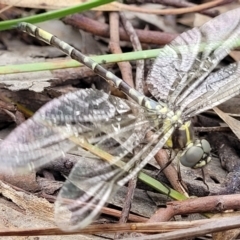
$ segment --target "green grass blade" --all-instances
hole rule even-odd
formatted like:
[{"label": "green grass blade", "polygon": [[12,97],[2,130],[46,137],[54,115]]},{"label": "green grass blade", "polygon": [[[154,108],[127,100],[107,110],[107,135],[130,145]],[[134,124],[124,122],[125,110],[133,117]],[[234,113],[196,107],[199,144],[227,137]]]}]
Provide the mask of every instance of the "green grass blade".
[{"label": "green grass blade", "polygon": [[[53,58],[53,60],[45,62],[34,63],[16,64],[9,65],[5,66],[0,66],[0,74],[6,74],[21,73],[30,72],[43,71],[61,69],[70,68],[74,68],[79,67],[84,65],[74,60],[70,59],[54,60]],[[154,50],[148,50],[136,52],[132,52],[120,54],[110,54],[98,56],[91,57],[93,60],[100,64],[113,63],[124,61],[129,61],[142,59],[155,58],[160,53],[161,49],[156,49]]]},{"label": "green grass blade", "polygon": [[175,200],[182,200],[189,199],[186,196],[180,193],[169,187],[168,187],[155,179],[146,174],[142,172],[140,172],[138,176],[139,181],[140,180],[149,186],[161,193],[166,195]]},{"label": "green grass blade", "polygon": [[47,21],[49,20],[61,18],[71,14],[78,13],[106,4],[107,4],[114,1],[115,0],[92,0],[87,2],[71,7],[62,9],[54,11],[51,11],[44,13],[32,16],[17,19],[5,21],[0,22],[0,30],[5,30],[10,29],[15,27],[18,23],[23,22],[35,23]]}]

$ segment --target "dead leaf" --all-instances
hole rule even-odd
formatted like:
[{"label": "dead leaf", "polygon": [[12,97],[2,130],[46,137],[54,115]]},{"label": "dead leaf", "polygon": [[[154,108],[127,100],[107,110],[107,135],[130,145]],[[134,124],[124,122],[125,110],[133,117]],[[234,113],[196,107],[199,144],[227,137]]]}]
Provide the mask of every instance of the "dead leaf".
[{"label": "dead leaf", "polygon": [[220,117],[221,117],[224,122],[227,123],[227,124],[238,138],[239,140],[240,138],[240,122],[232,117],[230,116],[229,115],[229,114],[222,112],[219,108],[215,107],[213,109],[219,116]]},{"label": "dead leaf", "polygon": [[[236,238],[239,234],[240,233],[240,229],[234,229],[230,230],[221,232],[217,232],[212,234],[214,240],[231,240],[236,239]],[[230,212],[228,213],[216,214],[212,217],[215,218],[221,218],[222,216],[226,217],[229,216],[227,217],[234,216],[238,216],[240,213],[240,212]]]},{"label": "dead leaf", "polygon": [[[49,228],[56,227],[54,219],[54,205],[49,202],[43,198],[38,198],[32,194],[28,194],[23,192],[19,192],[13,189],[6,184],[0,181],[0,194],[5,197],[0,199],[0,228],[6,230],[7,233],[8,229],[13,229],[19,228],[23,229],[44,228]],[[83,235],[79,234],[72,236],[41,236],[36,238],[36,236],[28,237],[17,237],[7,238],[11,240],[29,239],[34,240],[34,239],[45,240],[72,240],[76,239],[93,240],[98,240],[103,238],[87,235]],[[7,202],[6,198],[12,200]],[[0,237],[0,239],[7,239],[4,237]]]}]

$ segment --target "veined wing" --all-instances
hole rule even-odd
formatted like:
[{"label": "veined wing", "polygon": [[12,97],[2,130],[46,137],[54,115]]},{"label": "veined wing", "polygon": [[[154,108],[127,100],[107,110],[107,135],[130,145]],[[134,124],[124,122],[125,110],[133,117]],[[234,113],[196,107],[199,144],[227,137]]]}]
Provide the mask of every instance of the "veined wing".
[{"label": "veined wing", "polygon": [[[95,169],[83,168],[82,163],[84,160],[75,165],[59,194],[55,206],[55,214],[58,225],[63,229],[67,231],[71,231],[83,228],[92,222],[97,216],[102,208],[111,196],[111,195],[115,193],[119,187],[123,185],[143,168],[157,152],[161,149],[172,133],[174,129],[170,124],[164,124],[164,126],[154,134],[149,142],[134,156],[125,164],[121,164],[122,168],[117,168],[104,162],[99,159],[95,159]],[[144,153],[152,146],[154,147],[149,154],[139,163],[136,165],[136,161],[141,158]]]},{"label": "veined wing", "polygon": [[152,68],[149,73],[147,80],[148,87],[153,96],[161,101],[168,102],[170,106],[181,106],[185,98],[196,88],[197,88],[214,69],[217,65],[230,51],[232,49],[239,45],[240,28],[239,22],[240,8],[238,8],[221,15],[215,18],[198,28],[194,28],[182,34],[174,40],[168,46],[164,47],[162,52],[155,61]]},{"label": "veined wing", "polygon": [[184,101],[183,105],[180,106],[183,111],[183,117],[189,118],[200,113],[216,106],[239,94],[240,92],[240,64],[238,61],[237,63],[231,64],[226,67],[223,67],[219,70],[209,75],[209,77],[190,94]]},{"label": "veined wing", "polygon": [[[62,156],[79,143],[74,142],[73,138],[78,139],[80,143],[86,141],[91,144],[97,145],[103,150],[107,150],[111,149],[111,153],[116,155],[122,157],[133,149],[141,140],[145,133],[140,137],[134,135],[135,128],[140,127],[147,130],[152,128],[153,124],[146,119],[143,110],[139,105],[111,96],[101,91],[90,89],[85,89],[64,95],[57,99],[53,100],[44,106],[31,118],[26,121],[18,127],[0,144],[1,159],[1,169],[6,169],[14,172],[18,170],[23,171],[28,171],[43,165],[50,161]],[[134,107],[135,116],[133,115],[131,107]]]}]

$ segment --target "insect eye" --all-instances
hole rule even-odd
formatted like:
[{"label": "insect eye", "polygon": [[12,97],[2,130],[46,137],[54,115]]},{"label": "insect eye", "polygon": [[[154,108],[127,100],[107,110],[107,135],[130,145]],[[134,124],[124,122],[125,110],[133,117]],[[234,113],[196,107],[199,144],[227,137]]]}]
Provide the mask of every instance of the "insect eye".
[{"label": "insect eye", "polygon": [[192,168],[197,164],[198,164],[200,160],[201,160],[204,153],[203,149],[200,147],[196,146],[192,146],[181,156],[180,160],[181,164],[187,167],[191,167]]},{"label": "insect eye", "polygon": [[204,139],[202,139],[201,142],[201,146],[204,152],[204,153],[209,154],[211,150],[211,146],[210,146],[209,142]]},{"label": "insect eye", "polygon": [[192,146],[184,152],[180,159],[181,164],[187,167],[195,168],[199,168],[205,166],[211,159],[210,154],[211,148],[209,142],[204,139],[200,140],[202,141],[198,141],[193,144],[196,144]]}]

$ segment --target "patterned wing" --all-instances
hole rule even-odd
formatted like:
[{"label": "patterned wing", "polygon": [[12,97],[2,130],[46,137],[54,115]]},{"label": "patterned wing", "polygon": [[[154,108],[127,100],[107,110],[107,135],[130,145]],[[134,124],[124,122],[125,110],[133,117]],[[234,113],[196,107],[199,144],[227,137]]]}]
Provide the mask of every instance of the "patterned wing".
[{"label": "patterned wing", "polygon": [[[59,194],[55,206],[55,213],[56,221],[61,228],[67,231],[71,231],[83,228],[92,222],[98,215],[102,208],[113,194],[143,168],[146,163],[161,149],[173,132],[173,127],[170,125],[165,125],[156,132],[148,143],[142,147],[140,151],[125,164],[122,163],[122,168],[117,168],[98,159],[92,159],[94,168],[95,169],[84,167],[84,163],[87,159],[78,162],[74,167]],[[143,155],[150,147],[153,147],[149,154],[139,162]]]},{"label": "patterned wing", "polygon": [[[79,143],[86,141],[91,144],[96,145],[104,151],[110,151],[111,154],[122,157],[133,149],[144,137],[145,131],[143,131],[141,136],[136,135],[134,131],[136,127],[148,129],[150,125],[148,120],[144,118],[144,112],[139,105],[125,101],[116,97],[113,97],[101,91],[90,89],[86,89],[77,91],[73,93],[69,93],[57,99],[53,100],[44,106],[31,118],[26,121],[14,130],[0,145],[0,153],[1,169],[6,169],[13,172],[17,171],[27,171],[45,164],[50,161],[62,156]],[[134,108],[134,116],[131,108]],[[77,139],[78,143],[72,140]],[[136,118],[138,122],[136,125]]]},{"label": "patterned wing", "polygon": [[[82,165],[87,159],[89,152],[85,150],[86,154],[83,157],[74,167],[59,195],[56,205],[56,220],[63,229],[70,230],[82,228],[87,225],[99,214],[100,210],[119,186],[123,186],[126,182],[140,171],[163,146],[172,133],[174,129],[170,122],[163,123],[159,130],[159,121],[156,121],[157,117],[150,113],[146,112],[143,108],[136,104],[109,95],[101,91],[90,89],[86,89],[70,93],[63,96],[50,102],[41,108],[33,117],[26,121],[15,130],[1,143],[0,148],[1,155],[0,157],[2,169],[14,172],[18,170],[27,171],[40,166],[63,155],[78,144],[84,149],[87,144],[93,147],[91,148],[96,156],[94,168],[84,168]],[[140,148],[140,150],[136,155],[132,155],[132,151],[135,147],[140,145],[145,136],[151,129],[154,133],[150,140]],[[120,161],[127,156],[131,158],[127,163]],[[150,149],[150,153],[145,157],[145,153]],[[101,158],[108,160],[110,163],[102,160]]]},{"label": "patterned wing", "polygon": [[239,94],[240,94],[240,63],[238,62],[225,67],[223,67],[219,70],[209,75],[202,84],[197,87],[183,102],[181,108],[183,111],[183,118],[189,118],[200,113],[216,106]]},{"label": "patterned wing", "polygon": [[163,50],[154,63],[152,68],[149,73],[147,80],[148,87],[153,96],[161,101],[168,102],[170,106],[181,106],[188,95],[196,88],[203,83],[210,72],[212,72],[219,62],[221,60],[230,52],[230,50],[239,45],[239,40],[240,30],[239,26],[240,20],[240,8],[238,8],[216,17],[199,28],[194,28],[182,34],[174,40],[173,40],[171,44],[163,48]]}]

